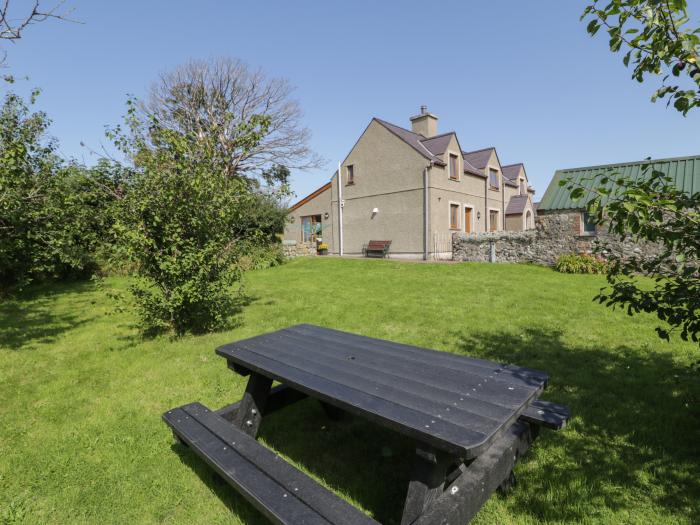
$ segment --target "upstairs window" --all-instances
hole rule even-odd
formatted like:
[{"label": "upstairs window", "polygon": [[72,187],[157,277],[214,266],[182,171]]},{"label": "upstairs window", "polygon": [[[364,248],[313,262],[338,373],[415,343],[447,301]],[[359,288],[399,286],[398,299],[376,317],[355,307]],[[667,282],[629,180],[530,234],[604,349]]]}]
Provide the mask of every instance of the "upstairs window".
[{"label": "upstairs window", "polygon": [[581,219],[581,229],[582,235],[596,235],[596,224],[592,215],[587,212],[583,212]]},{"label": "upstairs window", "polygon": [[348,165],[346,168],[346,176],[347,184],[350,185],[354,184],[354,165]]},{"label": "upstairs window", "polygon": [[527,193],[527,185],[524,179],[520,179],[520,194],[522,195],[526,195]]},{"label": "upstairs window", "polygon": [[449,156],[449,178],[453,180],[458,180],[459,176],[458,171],[458,159],[457,155],[451,154]]},{"label": "upstairs window", "polygon": [[450,229],[459,229],[459,204],[450,204]]},{"label": "upstairs window", "polygon": [[495,168],[490,168],[489,171],[489,184],[491,189],[498,190],[500,187],[498,170],[494,169]]}]

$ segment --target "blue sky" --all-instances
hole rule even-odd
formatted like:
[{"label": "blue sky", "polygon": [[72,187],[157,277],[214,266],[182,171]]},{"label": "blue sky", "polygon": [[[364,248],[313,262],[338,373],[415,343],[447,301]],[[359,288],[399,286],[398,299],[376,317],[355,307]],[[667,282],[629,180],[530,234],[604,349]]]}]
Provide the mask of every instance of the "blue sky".
[{"label": "blue sky", "polygon": [[[292,187],[300,198],[327,181],[339,159],[344,157],[374,115],[405,127],[422,103],[439,116],[439,131],[456,130],[464,150],[496,145],[502,163],[523,162],[540,198],[555,169],[638,159],[700,154],[700,111],[685,118],[663,104],[648,102],[655,83],[636,84],[617,56],[608,51],[605,37],[590,39],[578,18],[585,2],[556,0],[475,2],[283,1],[228,2],[216,1],[105,1],[67,0],[80,24],[47,22],[31,27],[19,43],[7,46],[9,74],[31,77],[13,88],[21,91],[35,85],[43,89],[39,105],[53,118],[52,134],[60,140],[62,154],[94,163],[81,141],[96,150],[104,140],[104,125],[119,123],[127,93],[142,96],[158,74],[190,59],[231,55],[291,81],[312,134],[311,147],[329,161],[325,169],[293,173]],[[690,0],[695,21],[700,13],[700,1]]]}]

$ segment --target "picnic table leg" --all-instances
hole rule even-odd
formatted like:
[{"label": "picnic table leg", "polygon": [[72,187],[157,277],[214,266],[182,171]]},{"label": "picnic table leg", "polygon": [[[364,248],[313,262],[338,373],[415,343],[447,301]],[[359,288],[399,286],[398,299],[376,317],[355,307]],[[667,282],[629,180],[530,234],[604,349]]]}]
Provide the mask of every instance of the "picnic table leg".
[{"label": "picnic table leg", "polygon": [[233,423],[239,428],[249,435],[255,438],[259,429],[265,407],[270,391],[272,383],[272,379],[266,377],[256,373],[251,373],[245,392],[235,416]]},{"label": "picnic table leg", "polygon": [[442,495],[449,467],[455,459],[426,445],[418,445],[416,451],[407,494],[401,521],[401,525],[408,525],[414,522],[436,499]]}]

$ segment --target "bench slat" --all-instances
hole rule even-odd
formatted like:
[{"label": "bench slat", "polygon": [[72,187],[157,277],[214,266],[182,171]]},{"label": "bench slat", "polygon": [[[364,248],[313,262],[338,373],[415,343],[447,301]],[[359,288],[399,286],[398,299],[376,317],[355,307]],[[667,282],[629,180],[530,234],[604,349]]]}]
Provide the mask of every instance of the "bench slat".
[{"label": "bench slat", "polygon": [[240,493],[274,523],[294,525],[302,523],[312,525],[378,525],[374,521],[357,509],[320,485],[277,455],[198,402],[166,412],[162,417],[173,431]]},{"label": "bench slat", "polygon": [[531,423],[539,425],[556,430],[564,429],[570,417],[570,410],[566,406],[543,400],[535,400],[529,406],[520,416],[520,418]]}]

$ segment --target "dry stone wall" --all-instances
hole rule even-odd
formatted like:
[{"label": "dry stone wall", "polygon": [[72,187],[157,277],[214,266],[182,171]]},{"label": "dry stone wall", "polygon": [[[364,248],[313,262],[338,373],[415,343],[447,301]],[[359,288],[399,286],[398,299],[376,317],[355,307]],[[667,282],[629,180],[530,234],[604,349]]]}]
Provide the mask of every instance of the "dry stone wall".
[{"label": "dry stone wall", "polygon": [[521,232],[502,232],[471,234],[455,233],[452,240],[453,260],[464,261],[525,262],[552,266],[560,255],[572,253],[589,254],[593,252],[596,243],[605,242],[613,251],[624,254],[641,253],[653,254],[659,251],[659,246],[650,244],[641,245],[611,237],[604,229],[593,236],[581,234],[581,214],[577,212],[563,212],[538,215],[535,229]]}]

